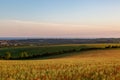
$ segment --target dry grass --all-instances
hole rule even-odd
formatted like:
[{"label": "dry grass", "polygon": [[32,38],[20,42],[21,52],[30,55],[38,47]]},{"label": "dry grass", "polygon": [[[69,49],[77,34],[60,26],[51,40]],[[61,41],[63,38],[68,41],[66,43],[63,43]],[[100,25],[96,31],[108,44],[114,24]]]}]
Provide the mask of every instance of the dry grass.
[{"label": "dry grass", "polygon": [[0,80],[120,80],[120,50],[118,49],[114,49],[112,50],[99,50],[82,52],[79,54],[76,53],[76,54],[66,57],[59,58],[57,59],[39,60],[34,60],[16,61],[11,61],[1,60],[0,63]]},{"label": "dry grass", "polygon": [[92,58],[100,58],[98,57],[105,58],[120,58],[120,49],[110,49],[106,50],[99,50],[85,51],[77,53],[75,53],[71,55],[64,57],[65,58],[80,58],[78,59],[83,58],[89,58],[87,57]]}]

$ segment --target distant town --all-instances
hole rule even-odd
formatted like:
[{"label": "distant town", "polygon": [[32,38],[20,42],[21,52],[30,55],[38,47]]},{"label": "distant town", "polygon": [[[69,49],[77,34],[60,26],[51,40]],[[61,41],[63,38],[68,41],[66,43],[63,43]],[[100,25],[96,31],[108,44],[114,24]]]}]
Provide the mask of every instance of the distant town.
[{"label": "distant town", "polygon": [[0,47],[4,47],[11,46],[18,46],[23,44],[21,44],[16,42],[16,41],[4,40],[0,40]]}]

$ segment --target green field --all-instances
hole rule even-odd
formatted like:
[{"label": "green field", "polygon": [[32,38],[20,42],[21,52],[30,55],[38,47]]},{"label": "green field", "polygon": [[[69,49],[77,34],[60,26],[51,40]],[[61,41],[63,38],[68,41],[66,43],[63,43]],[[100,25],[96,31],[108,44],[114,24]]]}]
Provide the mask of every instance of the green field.
[{"label": "green field", "polygon": [[[35,60],[0,60],[0,80],[120,80],[120,48],[112,48],[108,49],[102,49],[81,51],[79,52],[68,53],[64,55],[60,56],[60,54],[56,57],[55,55],[53,59]],[[52,51],[56,50],[65,49],[76,48],[74,49],[93,47],[100,47],[104,48],[107,45],[120,45],[118,44],[94,44],[74,45],[70,44],[72,45],[61,45],[47,46],[48,50]],[[35,50],[40,49],[44,49],[47,47],[46,46],[42,47],[36,47],[32,48],[30,47],[18,48],[14,48],[18,50],[20,49],[29,50],[27,49],[31,50],[35,48]],[[0,49],[3,51],[10,50],[7,48],[3,49]],[[11,48],[10,48],[11,50],[13,49]],[[46,50],[47,52],[47,49]],[[51,49],[53,50],[50,50]]]},{"label": "green field", "polygon": [[32,58],[34,56],[39,56],[39,58],[41,58],[49,56],[59,55],[68,53],[79,52],[85,49],[86,50],[90,48],[96,48],[103,49],[107,46],[109,45],[114,46],[114,45],[116,46],[120,46],[120,44],[68,44],[64,45],[56,45],[42,46],[34,46],[30,47],[32,46],[22,47],[12,47],[4,48],[0,48],[0,56],[5,56],[5,55],[8,51],[11,55],[11,58],[15,58],[15,59],[19,58],[17,59],[21,58],[21,54],[25,52],[27,55],[27,56]]}]

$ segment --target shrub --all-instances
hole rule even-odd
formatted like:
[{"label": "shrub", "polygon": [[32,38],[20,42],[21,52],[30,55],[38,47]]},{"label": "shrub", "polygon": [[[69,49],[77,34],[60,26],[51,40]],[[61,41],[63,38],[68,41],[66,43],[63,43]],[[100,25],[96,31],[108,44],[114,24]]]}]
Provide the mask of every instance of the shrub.
[{"label": "shrub", "polygon": [[21,58],[27,58],[28,57],[28,53],[26,52],[22,52],[21,54]]},{"label": "shrub", "polygon": [[106,46],[105,48],[112,48],[112,46],[108,45],[110,46]]},{"label": "shrub", "polygon": [[9,59],[11,58],[11,53],[10,52],[6,52],[4,58],[8,60]]}]

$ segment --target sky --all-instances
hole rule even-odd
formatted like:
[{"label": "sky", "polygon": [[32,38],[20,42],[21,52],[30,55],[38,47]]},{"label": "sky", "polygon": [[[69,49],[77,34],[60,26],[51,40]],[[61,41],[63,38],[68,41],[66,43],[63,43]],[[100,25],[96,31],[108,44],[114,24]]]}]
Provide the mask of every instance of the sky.
[{"label": "sky", "polygon": [[49,38],[119,38],[120,36],[120,0],[0,0],[0,37],[30,37]]}]

